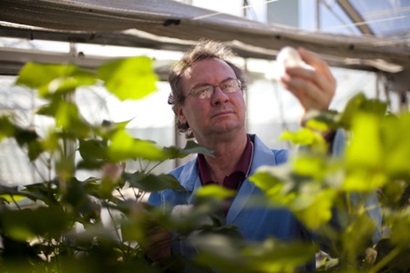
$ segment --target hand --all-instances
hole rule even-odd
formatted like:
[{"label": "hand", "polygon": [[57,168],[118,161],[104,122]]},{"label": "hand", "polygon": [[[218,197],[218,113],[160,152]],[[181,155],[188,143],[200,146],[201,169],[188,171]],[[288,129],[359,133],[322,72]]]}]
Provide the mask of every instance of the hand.
[{"label": "hand", "polygon": [[161,227],[155,226],[148,230],[147,235],[146,233],[147,238],[142,242],[141,246],[143,250],[150,259],[154,261],[159,261],[163,259],[171,257],[171,250],[172,234],[168,231]]},{"label": "hand", "polygon": [[303,61],[313,67],[313,69],[304,68],[302,67],[287,67],[285,70],[285,74],[280,78],[280,82],[284,88],[288,89],[293,94],[294,94],[301,104],[305,112],[305,113],[311,110],[315,110],[324,111],[328,109],[336,90],[336,81],[331,73],[327,63],[316,54],[300,47],[298,51]]}]

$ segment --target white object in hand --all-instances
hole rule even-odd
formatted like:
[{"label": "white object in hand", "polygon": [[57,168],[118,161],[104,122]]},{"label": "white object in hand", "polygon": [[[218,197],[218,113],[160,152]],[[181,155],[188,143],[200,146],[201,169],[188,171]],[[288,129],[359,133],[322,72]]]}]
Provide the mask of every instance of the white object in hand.
[{"label": "white object in hand", "polygon": [[304,62],[300,56],[297,50],[291,47],[283,47],[278,54],[276,59],[277,63],[277,79],[280,79],[285,73],[285,69],[289,67],[301,67],[310,69],[314,69],[312,67]]}]

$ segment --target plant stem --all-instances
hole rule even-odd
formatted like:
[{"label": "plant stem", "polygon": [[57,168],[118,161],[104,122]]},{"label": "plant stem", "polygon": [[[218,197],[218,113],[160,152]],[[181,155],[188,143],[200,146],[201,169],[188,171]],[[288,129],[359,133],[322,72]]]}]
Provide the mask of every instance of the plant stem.
[{"label": "plant stem", "polygon": [[399,247],[397,247],[394,249],[379,262],[368,272],[371,273],[376,273],[380,271],[383,267],[393,260],[396,256],[400,254],[401,248]]}]

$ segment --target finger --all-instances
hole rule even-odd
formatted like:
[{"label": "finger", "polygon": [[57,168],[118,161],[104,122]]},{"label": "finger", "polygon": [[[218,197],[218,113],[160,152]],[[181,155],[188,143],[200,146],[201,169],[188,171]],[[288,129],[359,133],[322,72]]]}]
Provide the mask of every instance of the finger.
[{"label": "finger", "polygon": [[334,80],[334,78],[327,63],[318,55],[315,53],[303,48],[298,48],[298,51],[302,59],[316,70],[320,71],[328,80]]},{"label": "finger", "polygon": [[[300,67],[293,67],[288,69],[287,67],[285,77],[287,74],[289,82],[297,79],[302,79],[306,82],[301,82],[302,85],[306,85],[310,83],[316,85],[318,89],[311,89],[313,93],[310,97],[318,96],[322,97],[323,96],[326,102],[326,105],[320,106],[317,108],[324,108],[328,107],[336,91],[336,81],[333,76],[329,79],[324,76],[320,71],[316,70],[308,69]],[[316,90],[319,93],[315,93]]]},{"label": "finger", "polygon": [[287,74],[292,78],[302,78],[307,81],[309,81],[314,84],[317,85],[319,91],[323,93],[328,93],[332,96],[333,96],[336,88],[336,83],[334,80],[330,80],[326,78],[323,74],[315,70],[308,69],[297,67],[293,67],[295,68],[287,68],[286,70],[286,74]]},{"label": "finger", "polygon": [[314,84],[310,81],[303,80],[302,78],[288,78],[285,74],[285,76],[281,78],[281,82],[284,88],[290,91],[300,102],[302,106],[306,111],[315,109],[316,110],[326,110],[329,105],[329,100],[330,102],[329,96],[323,94],[323,92]]},{"label": "finger", "polygon": [[157,242],[158,241],[170,240],[172,239],[172,235],[171,232],[161,228],[155,228],[149,230],[146,235],[148,240],[149,241],[153,243]]}]

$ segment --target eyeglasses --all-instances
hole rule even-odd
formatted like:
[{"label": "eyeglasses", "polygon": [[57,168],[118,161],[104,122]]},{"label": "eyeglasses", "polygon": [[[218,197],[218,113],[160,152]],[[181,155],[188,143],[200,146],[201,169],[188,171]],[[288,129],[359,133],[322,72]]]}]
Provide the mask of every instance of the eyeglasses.
[{"label": "eyeglasses", "polygon": [[191,90],[187,95],[191,95],[199,99],[210,99],[215,91],[215,88],[218,87],[226,94],[234,93],[235,92],[240,90],[242,85],[240,80],[238,79],[229,79],[222,82],[217,86],[211,85],[209,84],[197,87]]}]

